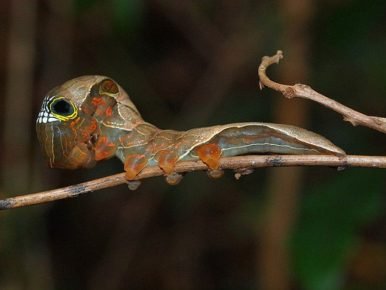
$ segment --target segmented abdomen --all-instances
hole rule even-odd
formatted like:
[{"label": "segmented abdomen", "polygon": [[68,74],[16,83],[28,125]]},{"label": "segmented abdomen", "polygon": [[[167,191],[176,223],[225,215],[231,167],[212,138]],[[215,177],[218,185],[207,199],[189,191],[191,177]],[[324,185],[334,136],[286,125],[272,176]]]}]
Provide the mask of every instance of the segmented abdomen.
[{"label": "segmented abdomen", "polygon": [[[282,125],[267,123],[261,123],[252,122],[248,123],[238,123],[208,127],[194,129],[183,132],[169,130],[161,131],[153,137],[148,146],[155,148],[154,144],[163,144],[163,146],[156,145],[158,149],[173,151],[177,154],[179,160],[194,160],[198,158],[195,149],[200,146],[206,144],[217,144],[221,149],[222,156],[234,156],[252,153],[302,154],[330,154],[340,156],[345,155],[345,152],[325,138],[317,134],[304,129],[288,125]],[[152,157],[158,150],[153,150]],[[151,161],[155,158],[150,157]]]}]

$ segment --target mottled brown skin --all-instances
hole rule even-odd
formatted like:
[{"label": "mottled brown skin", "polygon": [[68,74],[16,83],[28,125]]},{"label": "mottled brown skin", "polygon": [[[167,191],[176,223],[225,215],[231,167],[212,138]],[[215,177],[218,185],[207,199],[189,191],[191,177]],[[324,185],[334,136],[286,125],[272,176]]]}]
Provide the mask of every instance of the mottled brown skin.
[{"label": "mottled brown skin", "polygon": [[126,93],[115,81],[103,76],[83,76],[67,82],[49,92],[44,100],[36,125],[37,134],[42,147],[51,167],[66,168],[71,169],[94,166],[97,161],[117,156],[123,163],[127,179],[132,181],[147,166],[159,166],[164,172],[170,184],[177,184],[181,177],[173,171],[176,165],[180,160],[202,160],[213,173],[213,176],[218,176],[219,161],[222,156],[233,156],[252,153],[305,154],[330,154],[342,156],[346,153],[323,137],[314,133],[294,126],[255,122],[221,125],[184,131],[162,130],[143,120],[139,112]]}]

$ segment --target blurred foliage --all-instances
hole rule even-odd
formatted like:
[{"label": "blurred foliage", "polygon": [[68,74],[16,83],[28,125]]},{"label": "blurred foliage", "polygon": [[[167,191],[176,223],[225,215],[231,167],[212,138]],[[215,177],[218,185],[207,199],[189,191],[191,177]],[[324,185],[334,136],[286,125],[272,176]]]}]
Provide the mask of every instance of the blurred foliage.
[{"label": "blurred foliage", "polygon": [[134,34],[139,31],[144,17],[143,17],[145,1],[141,0],[132,0],[128,1],[122,0],[114,0],[110,3],[102,0],[73,0],[74,4],[74,12],[78,17],[82,17],[82,15],[91,9],[98,9],[102,6],[105,10],[105,13],[110,14],[112,19],[113,25],[112,27],[114,32],[120,33],[122,37],[129,36]]},{"label": "blurred foliage", "polygon": [[306,289],[319,290],[327,290],[342,289],[344,282],[344,270],[347,266],[350,256],[354,252],[359,243],[359,234],[363,226],[380,216],[383,209],[382,205],[384,201],[382,195],[382,189],[384,177],[381,172],[371,173],[361,170],[343,173],[333,180],[326,184],[321,184],[316,188],[310,189],[308,194],[304,197],[298,223],[292,240],[294,268],[298,277]]}]

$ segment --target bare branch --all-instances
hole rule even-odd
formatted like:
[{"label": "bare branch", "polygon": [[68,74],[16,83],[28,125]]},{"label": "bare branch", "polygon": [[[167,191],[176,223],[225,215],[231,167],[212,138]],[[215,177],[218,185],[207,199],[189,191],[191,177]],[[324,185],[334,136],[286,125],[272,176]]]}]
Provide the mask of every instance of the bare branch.
[{"label": "bare branch", "polygon": [[289,98],[299,97],[315,101],[343,115],[345,121],[349,122],[354,126],[359,125],[374,129],[381,132],[386,133],[386,118],[365,115],[329,98],[317,92],[307,85],[302,84],[286,85],[275,82],[268,78],[266,74],[266,69],[271,65],[280,61],[283,57],[283,53],[279,50],[275,55],[268,57],[269,56],[264,56],[259,67],[258,72],[260,80],[260,89],[265,86],[280,92],[286,97]]},{"label": "bare branch", "polygon": [[[349,155],[344,157],[340,157],[328,155],[252,155],[250,156],[242,156],[222,158],[220,168],[223,169],[233,169],[236,173],[236,177],[245,174],[249,174],[252,168],[271,167],[294,166],[326,166],[342,168],[349,167],[361,167],[386,168],[386,157],[378,156],[365,156]],[[23,195],[0,200],[0,210],[22,207],[40,204],[62,199],[76,197],[88,192],[115,186],[126,183],[124,173],[113,175],[70,186],[62,188],[31,194]],[[207,170],[206,165],[200,161],[179,162],[175,171],[181,173],[202,170]],[[150,167],[144,169],[138,176],[138,180],[151,177],[163,175],[162,170],[157,167]]]}]

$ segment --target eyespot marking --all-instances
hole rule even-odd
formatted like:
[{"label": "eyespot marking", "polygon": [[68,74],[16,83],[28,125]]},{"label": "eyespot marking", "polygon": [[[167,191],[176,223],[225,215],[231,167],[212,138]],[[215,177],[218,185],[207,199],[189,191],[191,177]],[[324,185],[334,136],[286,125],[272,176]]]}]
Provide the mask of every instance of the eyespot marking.
[{"label": "eyespot marking", "polygon": [[68,100],[63,97],[59,96],[61,97],[56,97],[52,98],[48,105],[49,112],[56,118],[62,121],[66,121],[71,120],[76,118],[78,114],[78,111],[76,107],[72,102],[71,100]]},{"label": "eyespot marking", "polygon": [[71,104],[66,101],[62,99],[61,99],[54,102],[51,105],[51,109],[53,113],[62,115],[63,116],[69,116],[74,113],[74,108]]},{"label": "eyespot marking", "polygon": [[59,121],[66,121],[74,119],[78,116],[78,111],[75,105],[71,100],[68,100],[61,96],[58,97],[56,96],[45,97],[40,112],[38,113],[38,117],[36,121],[38,123],[47,123]]}]

